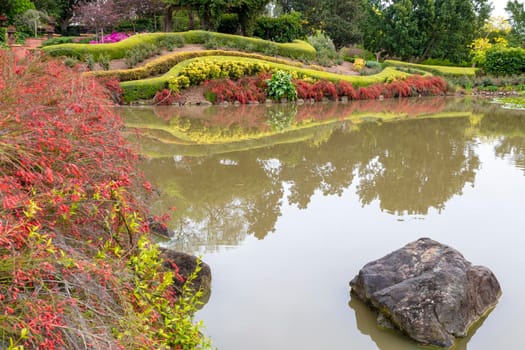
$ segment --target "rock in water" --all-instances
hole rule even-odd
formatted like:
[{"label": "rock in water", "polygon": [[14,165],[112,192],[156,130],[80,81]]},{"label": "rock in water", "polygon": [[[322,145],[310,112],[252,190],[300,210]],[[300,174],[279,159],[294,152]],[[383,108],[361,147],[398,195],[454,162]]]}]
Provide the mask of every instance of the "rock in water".
[{"label": "rock in water", "polygon": [[379,318],[386,318],[392,325],[418,342],[447,348],[453,346],[456,338],[466,336],[470,326],[478,320],[497,304],[498,299],[501,295],[501,288],[495,276],[488,268],[481,266],[474,266],[461,255],[457,250],[428,238],[421,238],[381,258],[365,265],[350,283],[353,293],[380,312]]}]

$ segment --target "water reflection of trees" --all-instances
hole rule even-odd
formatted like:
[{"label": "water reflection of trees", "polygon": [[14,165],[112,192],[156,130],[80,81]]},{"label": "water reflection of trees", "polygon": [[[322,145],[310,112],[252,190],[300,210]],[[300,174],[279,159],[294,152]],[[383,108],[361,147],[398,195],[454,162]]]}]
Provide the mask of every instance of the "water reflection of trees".
[{"label": "water reflection of trees", "polygon": [[494,137],[498,139],[495,149],[496,156],[510,159],[517,167],[525,172],[525,112],[521,111],[503,110],[499,109],[493,111],[485,116],[482,120],[479,127],[481,134]]},{"label": "water reflection of trees", "polygon": [[144,166],[147,176],[168,194],[158,203],[165,209],[171,206],[179,207],[172,225],[180,245],[184,245],[189,236],[193,244],[201,246],[233,245],[247,235],[263,238],[273,230],[280,214],[285,185],[289,191],[287,202],[305,209],[317,190],[326,195],[340,195],[355,181],[361,204],[366,205],[377,199],[382,209],[391,213],[426,214],[431,207],[441,210],[453,195],[460,194],[466,183],[473,183],[479,160],[473,150],[473,143],[465,131],[471,125],[468,118],[412,120],[382,124],[370,123],[362,124],[358,130],[351,129],[346,122],[338,123],[312,140],[206,157],[177,157],[173,160],[149,160]]}]

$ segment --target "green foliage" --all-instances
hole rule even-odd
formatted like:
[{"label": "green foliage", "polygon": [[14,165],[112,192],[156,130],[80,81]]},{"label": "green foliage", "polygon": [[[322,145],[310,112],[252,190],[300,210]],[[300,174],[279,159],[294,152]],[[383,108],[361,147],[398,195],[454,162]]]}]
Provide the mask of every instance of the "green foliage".
[{"label": "green foliage", "polygon": [[292,13],[283,15],[277,18],[269,17],[258,17],[256,23],[254,33],[254,35],[263,39],[284,43],[303,38],[307,35],[303,27],[303,21],[299,12],[292,12]]},{"label": "green foliage", "polygon": [[212,59],[200,60],[194,61],[180,71],[180,75],[187,77],[191,85],[198,85],[209,79],[217,79],[224,78],[237,79],[244,76],[252,76],[264,71],[270,71],[270,66],[269,65],[257,62],[247,62],[231,60],[232,61],[217,60]]},{"label": "green foliage", "polygon": [[484,66],[484,70],[488,73],[496,75],[509,75],[525,73],[525,49],[519,48],[510,48],[506,49],[495,49],[487,51],[486,58]]},{"label": "green foliage", "polygon": [[209,38],[213,38],[219,46],[233,45],[238,48],[245,48],[250,47],[252,51],[264,53],[270,50],[274,51],[279,55],[286,57],[293,58],[314,59],[316,55],[315,49],[310,45],[304,41],[296,40],[291,43],[275,43],[270,41],[259,39],[227,34],[201,31],[190,31],[179,33],[147,33],[134,35],[120,42],[101,45],[79,44],[70,43],[66,44],[47,46],[42,49],[42,51],[52,56],[68,56],[80,58],[90,53],[97,57],[102,53],[106,53],[113,59],[119,59],[125,57],[126,52],[138,46],[150,44],[160,48],[166,38],[175,37],[179,37],[183,38],[184,42],[190,44],[204,44]]},{"label": "green foliage", "polygon": [[515,0],[508,1],[505,9],[509,15],[509,20],[512,27],[511,34],[513,38],[517,43],[523,47],[525,43],[525,7],[522,1]]},{"label": "green foliage", "polygon": [[381,62],[380,64],[379,62],[372,60],[367,60],[369,61],[365,61],[365,66],[368,68],[382,68]]},{"label": "green foliage", "polygon": [[0,48],[3,45],[7,43],[7,28],[1,27],[0,28]]},{"label": "green foliage", "polygon": [[[174,282],[173,272],[163,270],[159,248],[144,236],[139,239],[137,246],[138,253],[130,258],[129,265],[135,274],[137,282],[135,286],[134,295],[137,300],[137,304],[144,307],[137,314],[137,320],[140,324],[138,330],[149,338],[157,339],[158,348],[182,349],[186,350],[195,349],[210,349],[210,341],[203,336],[201,331],[202,323],[194,323],[194,315],[201,305],[202,290],[196,290],[193,285],[201,269],[200,263],[197,264],[197,269],[188,276],[174,306],[167,297]],[[151,318],[160,316],[164,326],[159,329],[149,327]],[[120,334],[119,338],[124,338],[127,334]]]},{"label": "green foliage", "polygon": [[98,62],[104,71],[105,70],[109,70],[110,64],[110,60],[111,62],[109,55],[105,54],[103,54],[98,57]]},{"label": "green foliage", "polygon": [[93,55],[90,54],[85,57],[85,61],[87,65],[89,70],[94,70],[96,61]]},{"label": "green foliage", "polygon": [[42,47],[47,46],[63,44],[68,43],[84,43],[86,44],[95,39],[94,37],[86,37],[66,36],[62,36],[44,40],[42,43]]},{"label": "green foliage", "polygon": [[220,16],[218,25],[217,30],[218,32],[230,34],[235,34],[238,32],[239,26],[239,19],[237,14],[235,13],[227,13],[229,14],[224,14]]},{"label": "green foliage", "polygon": [[430,58],[421,62],[420,64],[425,65],[437,66],[456,67],[470,67],[471,63],[465,61],[458,63],[454,63],[447,59],[434,58]]},{"label": "green foliage", "polygon": [[362,19],[364,11],[363,6],[364,1],[358,0],[291,0],[290,4],[293,9],[301,13],[306,22],[309,32],[312,33],[319,30],[327,34],[334,42],[337,48],[361,42],[362,36]]},{"label": "green foliage", "polygon": [[168,84],[169,90],[170,90],[174,93],[178,93],[180,90],[188,88],[190,85],[190,80],[187,76],[183,75],[176,77],[169,80]]},{"label": "green foliage", "polygon": [[6,6],[5,13],[12,24],[13,20],[18,16],[23,14],[24,13],[28,10],[34,10],[35,6],[31,0],[10,0],[3,6]]},{"label": "green foliage", "polygon": [[153,98],[157,92],[162,90],[168,87],[168,81],[164,79],[160,78],[152,78],[143,80],[123,82],[120,85],[123,91],[123,100],[127,103],[139,100]]},{"label": "green foliage", "polygon": [[485,22],[489,16],[490,5],[487,0],[433,1],[414,1],[396,0],[387,2],[379,0],[371,0],[366,3],[366,14],[363,26],[365,47],[373,52],[382,52],[391,57],[400,57],[404,60],[411,58],[424,58],[434,57],[445,58],[456,63],[467,60],[470,54],[468,46],[479,34]]},{"label": "green foliage", "polygon": [[315,49],[317,54],[316,57],[316,61],[320,64],[324,66],[330,66],[336,63],[340,63],[342,60],[341,55],[336,51],[335,46],[333,42],[329,37],[322,33],[318,31],[313,35],[308,37],[308,41]]},{"label": "green foliage", "polygon": [[297,100],[297,92],[292,82],[292,77],[290,73],[280,70],[275,72],[272,76],[270,80],[267,80],[268,90],[267,95],[275,100],[279,100],[285,98],[289,100]]},{"label": "green foliage", "polygon": [[443,76],[474,76],[478,69],[470,67],[460,67],[438,66],[434,66],[404,62],[400,61],[390,60],[386,60],[384,63],[385,66],[401,67],[406,68],[410,68],[421,71]]}]

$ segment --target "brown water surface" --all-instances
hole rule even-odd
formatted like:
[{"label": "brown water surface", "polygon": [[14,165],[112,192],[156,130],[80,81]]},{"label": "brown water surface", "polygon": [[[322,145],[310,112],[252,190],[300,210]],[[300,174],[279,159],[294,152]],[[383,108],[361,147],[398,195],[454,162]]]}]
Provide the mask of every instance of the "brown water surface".
[{"label": "brown water surface", "polygon": [[363,265],[392,251],[417,238],[426,236],[457,248],[469,261],[492,268],[502,285],[503,296],[491,314],[457,344],[456,350],[522,349],[525,343],[525,274],[525,116],[525,112],[505,110],[482,100],[431,99],[371,101],[354,104],[325,104],[290,106],[191,109],[177,108],[123,109],[129,127],[142,129],[142,137],[130,132],[147,158],[141,163],[145,174],[161,193],[152,210],[159,213],[177,207],[170,225],[174,235],[167,246],[202,255],[211,266],[213,275],[212,294],[208,303],[196,316],[206,324],[206,332],[218,348],[225,350],[355,349],[408,350],[421,348],[398,333],[377,328],[373,313],[359,301],[350,297],[348,283]]}]

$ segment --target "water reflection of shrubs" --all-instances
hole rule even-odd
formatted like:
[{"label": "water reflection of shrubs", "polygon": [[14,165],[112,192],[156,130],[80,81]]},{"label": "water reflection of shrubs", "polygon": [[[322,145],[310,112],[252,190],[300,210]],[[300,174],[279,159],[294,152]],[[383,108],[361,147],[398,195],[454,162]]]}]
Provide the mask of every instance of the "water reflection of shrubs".
[{"label": "water reflection of shrubs", "polygon": [[349,135],[346,131],[347,123],[337,123],[331,128],[316,128],[313,136],[302,142],[285,142],[268,147],[213,155],[205,157],[180,157],[174,162],[168,162],[170,169],[162,170],[162,161],[149,160],[145,170],[161,188],[173,188],[173,179],[177,178],[176,191],[165,200],[166,205],[176,205],[178,210],[173,226],[176,232],[193,232],[196,240],[212,242],[217,245],[229,244],[250,234],[260,238],[273,231],[281,210],[284,193],[289,204],[302,208],[307,208],[315,193],[326,195],[341,195],[353,184],[357,184],[357,193],[362,204],[367,205],[379,200],[381,209],[393,214],[426,214],[431,207],[442,211],[447,201],[455,195],[460,194],[466,184],[474,182],[475,174],[480,165],[478,157],[474,152],[475,142],[465,131],[471,125],[468,117],[463,118],[412,120],[396,123],[366,123]]}]

